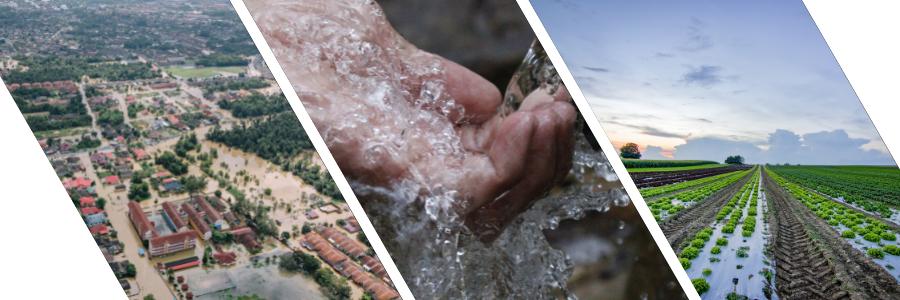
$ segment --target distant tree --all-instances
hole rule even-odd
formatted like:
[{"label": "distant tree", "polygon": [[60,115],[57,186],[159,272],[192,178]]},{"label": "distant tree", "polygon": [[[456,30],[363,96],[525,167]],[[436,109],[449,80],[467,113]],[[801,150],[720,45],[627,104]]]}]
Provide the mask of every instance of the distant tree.
[{"label": "distant tree", "polygon": [[96,205],[97,203],[97,207],[102,210],[103,209],[104,209],[107,202],[107,200],[106,199],[101,197],[101,198],[98,199]]},{"label": "distant tree", "polygon": [[636,159],[640,159],[641,157],[641,153],[640,153],[638,145],[634,143],[628,143],[626,144],[620,148],[620,156],[623,158]]},{"label": "distant tree", "polygon": [[149,294],[142,299],[144,300],[155,300],[155,296],[154,298],[153,294]]},{"label": "distant tree", "polygon": [[725,163],[728,164],[736,164],[740,165],[744,164],[744,158],[739,155],[735,155],[737,156],[730,156],[726,158]]},{"label": "distant tree", "polygon": [[291,236],[289,232],[285,231],[284,230],[281,234],[281,238],[284,240],[289,240]]},{"label": "distant tree", "polygon": [[335,222],[340,226],[345,226],[347,224],[345,220],[343,219],[339,219]]},{"label": "distant tree", "polygon": [[217,197],[221,198],[222,196],[222,191],[220,190],[216,190],[214,193],[216,197]]},{"label": "distant tree", "polygon": [[304,224],[301,229],[301,233],[304,234],[311,232],[311,226],[308,224]]},{"label": "distant tree", "polygon": [[181,179],[183,188],[187,191],[189,195],[193,195],[205,189],[209,181],[204,177],[199,177],[192,175],[188,176]]}]

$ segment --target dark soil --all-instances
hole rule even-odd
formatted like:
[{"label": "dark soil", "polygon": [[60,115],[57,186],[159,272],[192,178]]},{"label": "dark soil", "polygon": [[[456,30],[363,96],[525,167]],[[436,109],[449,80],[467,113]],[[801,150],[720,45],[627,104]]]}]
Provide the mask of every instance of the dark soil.
[{"label": "dark soil", "polygon": [[854,248],[823,220],[819,218],[775,182],[767,173],[762,172],[767,195],[776,219],[773,242],[769,245],[775,251],[776,269],[776,292],[781,299],[897,299],[900,292],[900,286],[894,278],[864,254]]},{"label": "dark soil", "polygon": [[716,216],[719,212],[731,199],[740,189],[744,185],[752,178],[753,173],[751,172],[741,179],[707,198],[672,216],[663,222],[660,227],[676,254],[679,254],[682,248],[680,244],[688,238],[691,238],[694,232],[707,228],[710,224],[714,222]]}]

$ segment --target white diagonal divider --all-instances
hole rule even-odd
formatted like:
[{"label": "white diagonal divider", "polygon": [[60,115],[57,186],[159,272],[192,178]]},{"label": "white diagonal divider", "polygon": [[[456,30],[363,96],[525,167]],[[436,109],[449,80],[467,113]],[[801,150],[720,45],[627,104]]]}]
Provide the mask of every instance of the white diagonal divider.
[{"label": "white diagonal divider", "polygon": [[900,31],[900,21],[895,17],[900,10],[900,1],[833,1],[804,1],[805,5],[860,101],[896,163],[900,147],[900,137],[896,133],[900,126],[900,118],[896,117],[900,110],[900,91],[896,88],[900,78],[900,74],[896,71],[900,65],[900,46],[895,37]]},{"label": "white diagonal divider", "polygon": [[533,29],[537,37],[556,68],[558,73],[572,96],[579,110],[583,114],[587,124],[595,136],[605,154],[651,234],[683,289],[690,299],[701,299],[683,268],[678,258],[669,244],[647,205],[644,201],[632,179],[628,174],[623,163],[616,154],[615,148],[606,135],[586,99],[580,90],[545,28],[540,21],[534,9],[528,0],[517,0],[523,12]]},{"label": "white diagonal divider", "polygon": [[284,72],[244,3],[240,0],[231,0],[232,4],[269,68],[307,133],[322,160],[345,199],[353,214],[359,222],[362,229],[398,291],[404,300],[413,300],[413,296],[391,257],[364,211],[346,179],[343,175],[336,162],[302,104]]}]

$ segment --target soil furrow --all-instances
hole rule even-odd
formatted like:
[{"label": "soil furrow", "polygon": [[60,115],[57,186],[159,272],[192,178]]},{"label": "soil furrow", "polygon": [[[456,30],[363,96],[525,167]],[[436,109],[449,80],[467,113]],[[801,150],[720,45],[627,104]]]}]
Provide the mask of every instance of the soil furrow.
[{"label": "soil furrow", "polygon": [[781,299],[896,299],[900,288],[895,280],[882,268],[852,246],[835,231],[776,183],[767,173],[763,172],[763,178],[766,189],[766,194],[779,227],[769,246],[775,250],[775,259],[778,272],[776,278],[776,292]]}]

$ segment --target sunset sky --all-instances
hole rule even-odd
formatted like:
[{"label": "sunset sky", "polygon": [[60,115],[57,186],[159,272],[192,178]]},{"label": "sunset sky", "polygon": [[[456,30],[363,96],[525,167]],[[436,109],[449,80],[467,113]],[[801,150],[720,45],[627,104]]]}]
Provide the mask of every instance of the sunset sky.
[{"label": "sunset sky", "polygon": [[742,155],[751,163],[854,164],[894,165],[892,158],[808,12],[801,1],[690,1],[597,1],[531,0],[532,4],[613,144],[618,147],[627,142],[638,143],[646,159],[702,159],[722,161],[729,155]]}]

